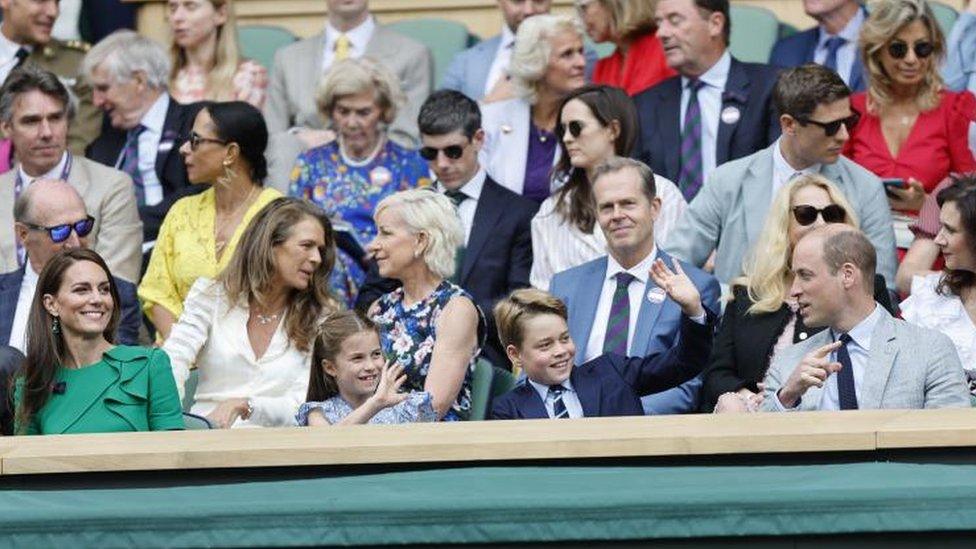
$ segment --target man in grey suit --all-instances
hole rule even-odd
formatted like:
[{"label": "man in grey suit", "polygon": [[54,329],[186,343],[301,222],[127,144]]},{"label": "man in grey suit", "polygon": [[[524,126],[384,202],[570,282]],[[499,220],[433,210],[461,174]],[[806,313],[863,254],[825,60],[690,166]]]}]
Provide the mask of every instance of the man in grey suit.
[{"label": "man in grey suit", "polygon": [[391,136],[398,142],[406,146],[417,146],[419,139],[416,122],[420,107],[432,89],[433,61],[429,50],[421,44],[376,23],[368,9],[368,0],[328,0],[328,21],[323,32],[280,49],[276,54],[264,112],[269,132],[273,134],[294,128],[306,145],[315,145],[323,140],[321,132],[309,131],[322,128],[322,121],[316,108],[314,99],[322,76],[335,61],[348,57],[369,56],[384,64],[398,76],[407,100],[391,128]]},{"label": "man in grey suit", "polygon": [[782,72],[777,82],[773,98],[780,115],[782,135],[773,145],[752,155],[722,165],[712,173],[663,247],[674,256],[699,266],[704,265],[715,251],[715,274],[721,283],[727,284],[742,273],[743,260],[760,235],[771,202],[778,190],[797,175],[818,173],[837,185],[854,207],[862,229],[877,250],[878,271],[883,275],[889,288],[894,288],[896,265],[894,235],[889,205],[880,178],[840,154],[857,119],[850,106],[850,89],[836,73],[819,65],[808,64]]},{"label": "man in grey suit", "polygon": [[790,293],[799,305],[799,313],[807,326],[826,326],[830,328],[777,354],[766,376],[762,407],[764,411],[878,409],[920,409],[969,406],[970,399],[963,370],[953,343],[946,335],[894,318],[874,301],[875,250],[863,233],[843,224],[821,226],[803,237],[794,250],[792,261],[794,280]]}]

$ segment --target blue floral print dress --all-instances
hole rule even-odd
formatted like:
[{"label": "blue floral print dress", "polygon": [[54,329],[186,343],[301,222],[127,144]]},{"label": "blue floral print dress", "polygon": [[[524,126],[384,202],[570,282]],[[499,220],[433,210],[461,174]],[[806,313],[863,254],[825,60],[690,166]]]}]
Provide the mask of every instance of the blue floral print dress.
[{"label": "blue floral print dress", "polygon": [[[377,302],[378,308],[372,319],[380,329],[382,350],[388,359],[394,359],[402,366],[407,377],[404,390],[423,391],[436,337],[436,326],[439,316],[450,300],[457,296],[465,296],[474,303],[473,298],[465,291],[451,282],[443,281],[428,297],[408,307],[403,304],[404,294],[402,287],[383,295]],[[443,421],[456,421],[467,417],[471,406],[471,380],[480,348],[484,323],[483,319],[479,318],[479,348],[473,352],[459,393],[451,409],[444,417]]]},{"label": "blue floral print dress", "polygon": [[[377,235],[373,215],[377,204],[385,197],[396,192],[430,184],[428,167],[417,151],[406,149],[388,140],[372,160],[357,164],[343,156],[337,141],[308,150],[300,155],[291,173],[289,195],[309,200],[323,209],[332,220],[348,224],[363,247]],[[365,273],[356,260],[338,249],[336,265],[331,275],[331,286],[336,295],[352,309],[360,287],[365,279]]]},{"label": "blue floral print dress", "polygon": [[[366,423],[371,424],[394,424],[428,422],[437,421],[437,415],[433,408],[432,402],[429,392],[411,392],[403,402],[381,410]],[[308,426],[308,415],[314,410],[319,409],[329,424],[338,424],[355,410],[345,399],[338,395],[321,402],[307,402],[302,405],[296,415],[296,423],[300,426]]]}]

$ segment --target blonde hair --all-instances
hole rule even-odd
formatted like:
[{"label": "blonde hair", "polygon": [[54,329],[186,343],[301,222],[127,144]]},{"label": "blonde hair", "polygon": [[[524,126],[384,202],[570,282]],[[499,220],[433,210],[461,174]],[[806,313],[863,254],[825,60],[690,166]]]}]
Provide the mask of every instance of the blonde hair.
[{"label": "blonde hair", "polygon": [[566,306],[561,300],[547,292],[533,288],[516,289],[496,304],[493,310],[493,314],[497,328],[499,338],[504,348],[510,345],[520,348],[524,337],[524,323],[531,318],[545,314],[552,314],[561,317],[564,321],[568,318]]},{"label": "blonde hair", "polygon": [[733,285],[745,286],[753,303],[747,311],[751,314],[756,314],[776,311],[783,305],[787,282],[790,272],[790,263],[792,251],[789,234],[793,200],[799,190],[811,186],[819,187],[829,195],[832,203],[841,206],[845,212],[844,223],[858,228],[858,222],[854,209],[841,191],[830,181],[821,175],[806,174],[796,178],[778,191],[770,206],[762,232],[743,264],[743,276],[733,281]]},{"label": "blonde hair", "polygon": [[550,41],[552,37],[563,32],[573,32],[582,39],[584,31],[579,20],[571,15],[536,15],[526,19],[519,25],[509,66],[509,71],[517,95],[532,104],[537,101],[539,88],[548,69],[552,48]]},{"label": "blonde hair", "polygon": [[654,18],[657,0],[596,0],[608,10],[611,16],[614,32],[618,34],[621,40],[627,42],[635,40],[641,36],[656,31],[656,26]]},{"label": "blonde hair", "polygon": [[386,197],[379,202],[375,210],[374,219],[385,209],[395,209],[410,232],[414,234],[425,234],[428,238],[428,243],[423,252],[423,259],[429,270],[438,276],[445,279],[451,277],[455,270],[455,255],[464,238],[464,231],[455,206],[447,196],[430,189],[412,189],[395,193]]},{"label": "blonde hair", "polygon": [[926,0],[877,0],[869,6],[869,16],[862,26],[859,41],[859,48],[862,61],[869,74],[868,94],[868,110],[875,114],[892,102],[891,79],[884,71],[880,59],[884,48],[903,27],[920,19],[928,30],[934,50],[930,58],[922,86],[916,98],[916,104],[925,112],[938,106],[943,83],[939,68],[945,57],[945,38]]},{"label": "blonde hair", "polygon": [[327,215],[315,205],[297,198],[281,197],[266,204],[254,217],[243,232],[241,239],[227,266],[219,277],[231,303],[247,304],[253,301],[264,306],[273,283],[276,271],[274,248],[284,243],[291,235],[293,228],[303,220],[313,219],[319,223],[324,231],[325,245],[320,251],[322,259],[305,290],[293,292],[290,297],[284,322],[288,337],[300,351],[308,351],[314,338],[316,322],[323,313],[332,312],[339,309],[338,301],[330,294],[330,276],[335,260],[334,235]]},{"label": "blonde hair", "polygon": [[328,122],[337,101],[343,97],[373,91],[375,101],[382,111],[381,120],[387,124],[393,123],[399,109],[405,103],[405,98],[396,75],[387,67],[368,57],[350,58],[334,63],[330,69],[321,80],[315,96],[316,106],[321,116]]},{"label": "blonde hair", "polygon": [[[237,33],[236,14],[231,0],[203,0],[210,3],[216,11],[223,9],[226,15],[226,21],[216,29],[216,43],[214,59],[205,76],[207,94],[206,99],[218,101],[228,101],[236,98],[233,81],[235,74],[242,59],[240,54]],[[172,86],[178,74],[187,64],[187,57],[184,49],[177,44],[173,38],[170,47],[170,57],[172,64],[170,75],[170,85]]]}]

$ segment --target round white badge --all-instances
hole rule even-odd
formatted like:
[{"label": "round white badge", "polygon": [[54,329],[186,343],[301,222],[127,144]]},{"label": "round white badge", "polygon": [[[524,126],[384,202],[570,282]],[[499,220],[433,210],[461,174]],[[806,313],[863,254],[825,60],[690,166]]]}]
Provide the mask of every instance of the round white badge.
[{"label": "round white badge", "polygon": [[666,294],[664,290],[658,287],[654,287],[648,291],[646,296],[648,301],[652,303],[657,304],[663,302],[666,296]]},{"label": "round white badge", "polygon": [[731,125],[737,123],[740,119],[741,113],[738,107],[732,106],[727,106],[721,111],[720,116],[722,122],[726,124]]},{"label": "round white badge", "polygon": [[371,184],[378,186],[383,186],[391,182],[393,177],[391,172],[387,167],[379,166],[370,171],[369,176]]}]

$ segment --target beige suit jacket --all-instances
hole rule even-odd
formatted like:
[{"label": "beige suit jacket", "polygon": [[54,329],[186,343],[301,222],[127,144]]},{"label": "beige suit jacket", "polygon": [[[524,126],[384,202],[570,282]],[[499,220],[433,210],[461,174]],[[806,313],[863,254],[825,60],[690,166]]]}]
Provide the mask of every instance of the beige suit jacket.
[{"label": "beige suit jacket", "polygon": [[[142,224],[140,220],[132,180],[127,174],[75,155],[67,181],[80,193],[88,212],[96,221],[92,232],[88,237],[88,246],[102,256],[115,276],[133,283],[138,283],[141,264]],[[0,272],[8,272],[18,268],[13,216],[14,188],[17,167],[0,176],[0,235]]]}]

